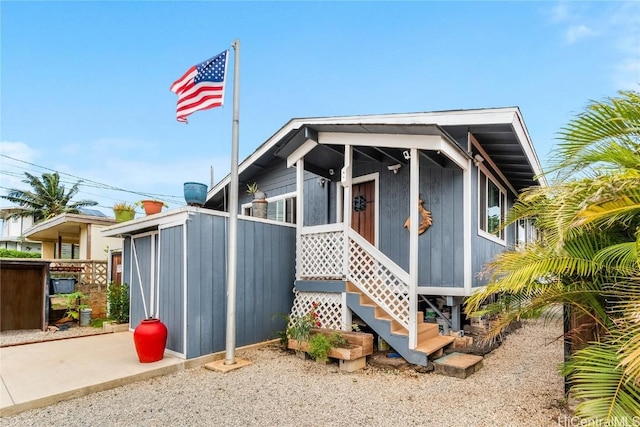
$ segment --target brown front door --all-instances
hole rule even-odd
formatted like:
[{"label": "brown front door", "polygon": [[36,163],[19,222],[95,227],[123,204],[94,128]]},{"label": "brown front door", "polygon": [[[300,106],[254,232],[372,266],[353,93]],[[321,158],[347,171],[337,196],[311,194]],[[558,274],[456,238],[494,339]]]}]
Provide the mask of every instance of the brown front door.
[{"label": "brown front door", "polygon": [[122,284],[122,253],[118,252],[111,253],[111,280],[116,284]]},{"label": "brown front door", "polygon": [[376,211],[375,190],[375,181],[368,181],[358,184],[353,184],[352,189],[351,224],[352,228],[373,245],[375,245],[375,215]]}]

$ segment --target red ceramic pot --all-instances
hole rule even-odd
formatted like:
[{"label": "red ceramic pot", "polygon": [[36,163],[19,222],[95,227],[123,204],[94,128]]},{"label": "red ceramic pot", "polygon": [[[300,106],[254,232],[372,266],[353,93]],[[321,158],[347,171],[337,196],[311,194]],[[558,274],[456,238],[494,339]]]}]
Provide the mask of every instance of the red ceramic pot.
[{"label": "red ceramic pot", "polygon": [[134,331],[134,342],[140,363],[149,363],[158,361],[163,359],[167,336],[167,327],[158,319],[149,318],[141,321]]}]

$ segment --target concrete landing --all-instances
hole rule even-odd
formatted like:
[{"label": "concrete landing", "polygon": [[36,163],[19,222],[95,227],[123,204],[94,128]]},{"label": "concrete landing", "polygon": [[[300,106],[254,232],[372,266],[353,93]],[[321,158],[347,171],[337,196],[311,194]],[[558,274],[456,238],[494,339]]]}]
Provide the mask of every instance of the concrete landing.
[{"label": "concrete landing", "polygon": [[441,374],[462,379],[466,378],[481,368],[482,366],[483,356],[474,355],[455,352],[433,361],[435,368],[435,372]]},{"label": "concrete landing", "polygon": [[184,369],[185,361],[166,354],[162,360],[152,363],[139,363],[135,349],[132,332],[121,332],[7,347],[0,349],[0,417],[11,415],[27,410],[49,405],[64,400],[115,387],[135,381],[178,371]]}]

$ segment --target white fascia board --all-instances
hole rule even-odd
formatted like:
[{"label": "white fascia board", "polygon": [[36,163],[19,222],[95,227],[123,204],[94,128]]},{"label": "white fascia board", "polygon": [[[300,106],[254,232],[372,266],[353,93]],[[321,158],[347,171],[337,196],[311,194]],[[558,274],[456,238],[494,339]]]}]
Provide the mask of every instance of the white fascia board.
[{"label": "white fascia board", "polygon": [[512,122],[513,116],[517,111],[517,107],[507,107],[503,108],[482,109],[470,110],[457,110],[433,112],[399,113],[372,115],[351,116],[296,119],[308,125],[321,124],[431,124],[443,126],[460,125],[490,124],[499,123],[507,124]]},{"label": "white fascia board", "polygon": [[[501,108],[468,110],[457,110],[434,112],[402,113],[394,114],[366,115],[308,118],[292,119],[264,143],[252,154],[239,165],[239,173],[243,172],[246,168],[259,158],[284,136],[294,129],[298,129],[304,125],[339,124],[426,124],[442,126],[487,124],[502,123],[506,124],[514,122],[514,115],[518,115],[518,109],[514,107]],[[219,193],[229,182],[231,177],[227,176],[213,187],[207,194],[207,201],[214,194]],[[428,149],[430,148],[415,147],[421,149]]]},{"label": "white fascia board", "polygon": [[525,125],[523,120],[518,111],[517,110],[512,122],[512,126],[528,159],[541,186],[547,186],[548,184],[546,178],[543,174],[542,168]]},{"label": "white fascia board", "polygon": [[[276,143],[289,132],[294,129],[298,129],[307,122],[302,119],[292,119],[284,126],[263,144],[239,165],[238,170],[239,175],[269,150]],[[207,195],[207,200],[209,200],[211,196],[222,190],[230,181],[230,177],[228,174],[210,190]]]},{"label": "white fascia board", "polygon": [[440,149],[442,137],[437,135],[417,135],[395,134],[380,134],[358,133],[326,132],[320,132],[318,135],[318,143],[325,145],[341,145],[364,146],[392,148],[401,148],[408,149],[412,148],[436,150]]},{"label": "white fascia board", "polygon": [[101,235],[105,237],[120,237],[127,235],[135,234],[140,230],[156,227],[160,228],[168,224],[186,221],[192,214],[197,213],[221,216],[228,216],[228,213],[191,206],[184,206],[180,208],[163,212],[158,214],[116,224],[116,225],[101,230]]},{"label": "white fascia board", "polygon": [[455,163],[461,168],[466,170],[468,166],[468,159],[462,153],[458,146],[444,137],[439,135],[418,135],[396,134],[343,133],[337,132],[319,132],[317,141],[321,144],[363,146],[393,148],[408,149],[415,148],[419,150],[430,151],[439,151]]},{"label": "white fascia board", "polygon": [[297,161],[303,158],[307,154],[315,148],[318,144],[316,141],[309,139],[299,147],[292,153],[287,157],[287,168],[289,168],[296,165]]}]

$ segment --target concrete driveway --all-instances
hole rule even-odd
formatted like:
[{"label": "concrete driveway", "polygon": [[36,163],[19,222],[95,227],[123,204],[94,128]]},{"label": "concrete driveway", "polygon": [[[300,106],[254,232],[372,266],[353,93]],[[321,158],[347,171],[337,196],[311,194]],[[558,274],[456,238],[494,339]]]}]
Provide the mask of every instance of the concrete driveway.
[{"label": "concrete driveway", "polygon": [[175,372],[209,362],[215,359],[214,355],[188,361],[165,354],[164,360],[152,363],[139,363],[131,332],[113,333],[0,348],[0,416],[6,416],[95,392],[112,388],[143,379]]}]

